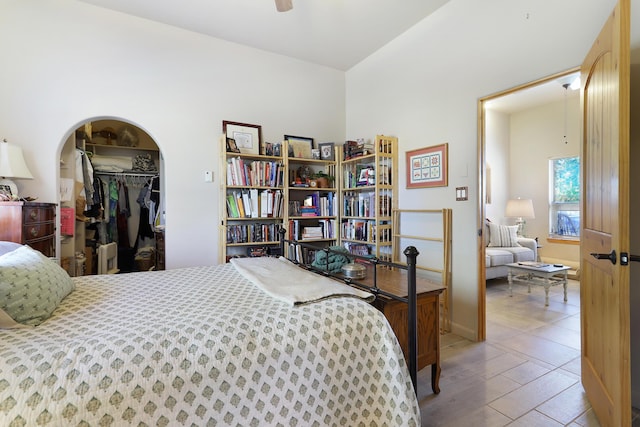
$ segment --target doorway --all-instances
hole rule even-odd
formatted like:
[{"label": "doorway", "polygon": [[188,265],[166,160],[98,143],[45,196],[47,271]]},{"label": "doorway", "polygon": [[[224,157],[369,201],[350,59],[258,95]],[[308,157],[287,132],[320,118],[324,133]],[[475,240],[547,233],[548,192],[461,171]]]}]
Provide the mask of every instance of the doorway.
[{"label": "doorway", "polygon": [[[517,219],[508,217],[505,211],[509,199],[531,199],[535,213],[534,218],[526,219],[526,237],[537,238],[538,262],[544,256],[550,260],[559,259],[566,264],[568,259],[575,259],[579,270],[579,242],[575,239],[548,240],[549,233],[554,225],[549,215],[549,161],[553,158],[565,155],[580,155],[579,92],[564,86],[566,82],[572,82],[578,75],[578,69],[572,69],[482,98],[479,102],[479,168],[481,175],[479,182],[480,205],[479,230],[485,234],[485,220],[504,225],[513,225]],[[486,340],[486,295],[487,277],[485,245],[484,239],[479,239],[480,250],[478,340]]]},{"label": "doorway", "polygon": [[146,131],[130,122],[115,118],[91,119],[74,127],[63,144],[60,155],[60,229],[58,233],[58,250],[61,266],[72,276],[108,273],[122,273],[164,268],[164,167],[162,154],[158,145]]}]

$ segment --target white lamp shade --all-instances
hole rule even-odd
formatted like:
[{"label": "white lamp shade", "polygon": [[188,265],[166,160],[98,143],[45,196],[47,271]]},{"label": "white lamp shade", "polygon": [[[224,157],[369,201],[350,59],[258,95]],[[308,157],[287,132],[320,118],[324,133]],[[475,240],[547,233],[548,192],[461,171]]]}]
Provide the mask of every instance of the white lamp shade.
[{"label": "white lamp shade", "polygon": [[530,199],[512,199],[507,202],[505,217],[528,218],[535,218],[535,215],[532,200]]},{"label": "white lamp shade", "polygon": [[6,178],[27,179],[33,179],[33,176],[27,166],[25,161],[21,147],[10,144],[6,142],[0,142],[0,177]]}]

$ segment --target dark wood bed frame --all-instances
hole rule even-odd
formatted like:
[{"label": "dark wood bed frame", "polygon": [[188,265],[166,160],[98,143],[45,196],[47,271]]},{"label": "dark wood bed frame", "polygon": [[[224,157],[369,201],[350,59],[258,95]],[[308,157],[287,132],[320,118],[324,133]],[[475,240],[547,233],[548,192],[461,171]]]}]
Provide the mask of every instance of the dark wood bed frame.
[{"label": "dark wood bed frame", "polygon": [[[408,305],[408,366],[415,393],[417,394],[417,357],[418,353],[417,312],[416,269],[416,261],[419,251],[413,246],[408,246],[403,252],[407,259],[406,265],[389,262],[373,257],[366,257],[333,250],[329,248],[316,246],[311,244],[285,238],[286,230],[280,229],[280,247],[281,255],[303,268],[342,281],[346,284],[368,291],[377,296],[381,295]],[[290,258],[285,248],[287,244],[310,248],[326,252],[327,256],[331,252],[343,255],[353,260],[360,260],[373,266],[372,270],[373,274],[372,286],[361,283],[355,279],[339,274],[331,273],[327,268],[323,270]],[[379,267],[403,270],[407,270],[407,298],[380,289],[377,285],[377,273]],[[439,377],[439,367],[434,365],[432,372],[432,385],[435,393],[439,392],[437,385],[437,377]],[[436,378],[436,370],[438,370]]]}]

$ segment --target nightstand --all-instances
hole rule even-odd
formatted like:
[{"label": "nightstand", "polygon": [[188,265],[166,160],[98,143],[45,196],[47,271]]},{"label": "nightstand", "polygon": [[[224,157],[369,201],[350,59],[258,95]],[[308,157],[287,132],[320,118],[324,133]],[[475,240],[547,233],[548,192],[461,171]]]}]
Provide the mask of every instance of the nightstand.
[{"label": "nightstand", "polygon": [[52,203],[20,202],[0,202],[0,240],[8,241],[25,244],[49,257],[55,257],[56,204]]}]

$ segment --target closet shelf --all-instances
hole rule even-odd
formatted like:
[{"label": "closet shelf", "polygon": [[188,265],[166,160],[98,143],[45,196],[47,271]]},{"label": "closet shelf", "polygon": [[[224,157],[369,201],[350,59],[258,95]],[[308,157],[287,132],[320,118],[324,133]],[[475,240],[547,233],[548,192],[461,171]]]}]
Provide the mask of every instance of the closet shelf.
[{"label": "closet shelf", "polygon": [[150,147],[132,146],[114,145],[100,144],[86,142],[84,147],[99,147],[104,148],[115,149],[132,150],[145,151],[158,152],[159,148]]}]

